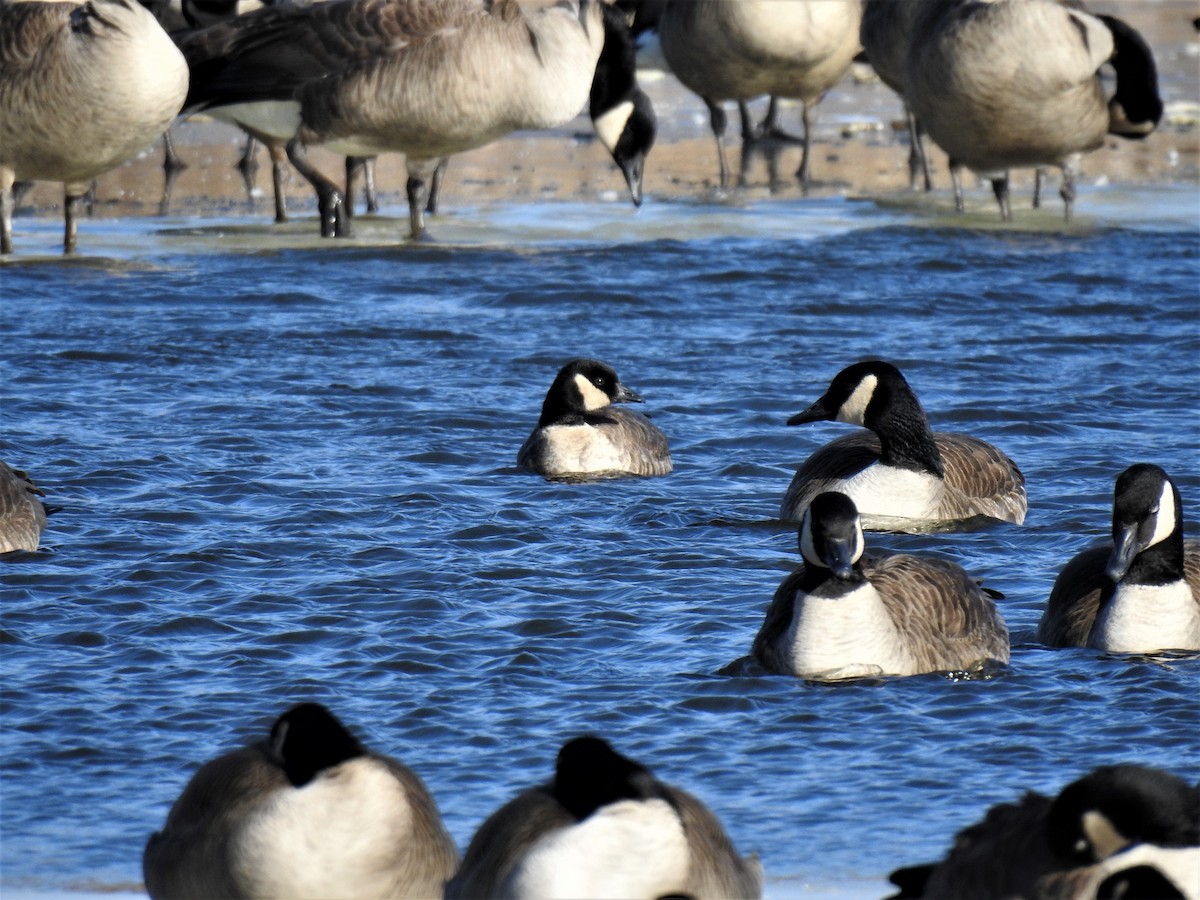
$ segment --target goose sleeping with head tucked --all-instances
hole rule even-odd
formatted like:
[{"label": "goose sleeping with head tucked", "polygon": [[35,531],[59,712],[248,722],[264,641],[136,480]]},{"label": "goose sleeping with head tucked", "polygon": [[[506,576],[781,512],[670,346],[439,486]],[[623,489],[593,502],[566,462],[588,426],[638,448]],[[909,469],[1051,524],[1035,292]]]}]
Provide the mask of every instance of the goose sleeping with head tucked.
[{"label": "goose sleeping with head tucked", "polygon": [[604,739],[585,735],[566,742],[559,751],[554,779],[548,784],[526,790],[491,815],[474,835],[457,873],[447,886],[446,898],[557,898],[616,897],[652,900],[669,896],[696,898],[740,898],[761,896],[763,872],[757,857],[741,858],[716,816],[691,794],[657,779],[647,768],[615,751]]},{"label": "goose sleeping with head tucked", "polygon": [[992,598],[958,565],[938,558],[898,554],[867,559],[861,522],[853,501],[842,493],[828,492],[818,495],[805,510],[798,537],[803,567],[780,583],[751,651],[766,669],[816,681],[880,675],[906,676],[930,672],[973,669],[989,661],[1007,663],[1010,655],[1008,630]]},{"label": "goose sleeping with head tucked", "polygon": [[142,859],[146,889],[152,898],[350,898],[439,897],[456,866],[457,854],[431,795],[417,775],[394,759],[369,751],[322,705],[304,702],[278,718],[267,740],[223,755],[201,766],[170,810],[164,828],[150,837]]},{"label": "goose sleeping with head tucked", "polygon": [[560,370],[545,397],[538,425],[518,451],[517,464],[547,477],[618,475],[664,475],[673,471],[666,436],[642,414],[612,404],[643,401],[639,395],[621,383],[613,368],[594,359],[578,358],[570,361]]},{"label": "goose sleeping with head tucked", "polygon": [[1200,540],[1184,540],[1182,508],[1178,490],[1165,471],[1153,464],[1137,464],[1123,471],[1115,482],[1111,542],[1082,551],[1066,564],[1057,577],[1038,629],[1038,640],[1055,647],[1084,646],[1114,652],[1144,653],[1165,650],[1200,651]]},{"label": "goose sleeping with head tucked", "polygon": [[903,531],[928,529],[949,530],[956,524],[982,517],[1021,524],[1028,509],[1023,475],[1013,461],[993,445],[970,435],[932,431],[915,394],[897,368],[883,361],[863,361],[847,367],[836,376],[823,396],[806,410],[788,419],[788,425],[831,420],[862,426],[869,430],[840,437],[815,452],[797,471],[784,498],[780,515],[786,521],[799,521],[812,498],[825,491],[838,491],[852,498],[868,529]]}]

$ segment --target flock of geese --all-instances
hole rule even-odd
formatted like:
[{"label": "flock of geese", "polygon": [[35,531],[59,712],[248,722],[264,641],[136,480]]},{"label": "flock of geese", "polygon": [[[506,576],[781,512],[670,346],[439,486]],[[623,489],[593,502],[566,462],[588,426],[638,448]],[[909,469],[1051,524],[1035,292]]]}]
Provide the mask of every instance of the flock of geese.
[{"label": "flock of geese", "polygon": [[[965,166],[991,179],[1004,218],[1011,218],[1007,172],[1014,167],[1061,167],[1066,217],[1071,218],[1079,160],[1111,134],[1138,139],[1153,130],[1163,113],[1153,55],[1141,35],[1115,17],[1090,15],[1079,0],[620,0],[560,0],[525,9],[518,0],[282,0],[242,13],[259,0],[181,0],[190,26],[167,31],[139,0],[0,0],[0,253],[12,253],[13,183],[40,180],[64,182],[65,252],[75,250],[78,203],[94,177],[124,162],[168,130],[176,116],[202,112],[237,125],[270,148],[275,169],[277,219],[284,216],[280,167],[286,156],[316,192],[322,236],[350,234],[352,173],[381,153],[405,153],[411,236],[425,235],[424,213],[437,207],[437,186],[450,156],[486,145],[514,131],[559,127],[587,105],[597,134],[625,176],[634,204],[641,204],[644,163],[656,136],[654,110],[636,81],[636,62],[626,9],[659,34],[663,56],[679,81],[706,103],[717,145],[721,186],[728,185],[723,101],[739,102],[745,141],[778,135],[778,99],[799,99],[803,110],[801,184],[810,180],[812,110],[862,52],[903,99],[910,114],[914,173],[927,163],[919,136],[926,132],[949,154],[958,209],[963,209],[961,171]],[[347,156],[347,186],[337,183],[310,162],[306,148],[319,144]],[[746,102],[765,93],[773,100],[766,124],[752,128]],[[1099,74],[1108,65],[1117,73],[1110,98]],[[164,0],[144,0],[164,16]]]},{"label": "flock of geese", "polygon": [[[144,851],[144,879],[152,897],[758,897],[764,877],[757,857],[742,858],[715,816],[688,793],[665,783],[594,735],[580,736],[561,747],[552,780],[520,794],[482,824],[461,860],[422,781],[398,761],[368,751],[326,708],[306,703],[282,715],[266,740],[208,762],[196,773]],[[819,449],[799,469],[782,504],[781,518],[797,522],[802,567],[781,582],[751,648],[762,669],[817,681],[983,669],[1010,661],[1009,633],[991,592],[955,563],[928,555],[867,553],[863,529],[959,531],[982,519],[1021,524],[1027,508],[1023,476],[1002,450],[969,435],[934,432],[903,373],[889,363],[868,359],[839,372],[821,397],[787,424],[834,420],[861,428]],[[899,897],[1200,897],[1200,790],[1165,772],[1130,766],[1101,768],[1051,799],[1035,795],[991,810],[982,822],[961,832],[944,862],[894,872]],[[1038,629],[1039,642],[1125,653],[1200,649],[1200,541],[1185,541],[1179,491],[1161,467],[1137,463],[1117,476],[1110,543],[1081,552],[1059,572]],[[643,400],[603,361],[574,358],[560,369],[546,395],[537,424],[517,453],[518,465],[548,478],[566,480],[668,475],[673,468],[666,436],[628,405]],[[0,463],[0,551],[36,550],[48,511],[26,474]]]}]

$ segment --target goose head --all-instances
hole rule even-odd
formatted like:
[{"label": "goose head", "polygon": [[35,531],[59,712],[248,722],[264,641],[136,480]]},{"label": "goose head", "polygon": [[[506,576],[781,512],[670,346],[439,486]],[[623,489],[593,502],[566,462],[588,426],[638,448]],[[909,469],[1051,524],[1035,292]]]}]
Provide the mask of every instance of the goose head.
[{"label": "goose head", "polygon": [[628,402],[643,402],[642,397],[621,383],[614,369],[602,362],[593,359],[579,358],[570,361],[561,368],[547,394],[542,408],[541,425],[547,425],[571,416],[578,416],[599,411],[612,404]]},{"label": "goose head", "polygon": [[268,741],[268,750],[273,759],[278,763],[293,786],[302,788],[325,770],[367,753],[363,747],[331,712],[319,703],[304,703],[294,707],[279,717],[273,726]]},{"label": "goose head", "polygon": [[1118,477],[1115,485],[1112,524],[1113,548],[1105,571],[1114,582],[1120,581],[1126,574],[1139,554],[1151,547],[1179,535],[1179,555],[1182,560],[1181,505],[1178,491],[1164,470],[1154,464],[1136,464],[1123,471]]},{"label": "goose head", "polygon": [[829,570],[837,580],[850,581],[860,577],[857,564],[865,549],[861,520],[854,502],[846,495],[836,492],[825,492],[815,497],[803,514],[798,537],[800,552],[807,565]]}]

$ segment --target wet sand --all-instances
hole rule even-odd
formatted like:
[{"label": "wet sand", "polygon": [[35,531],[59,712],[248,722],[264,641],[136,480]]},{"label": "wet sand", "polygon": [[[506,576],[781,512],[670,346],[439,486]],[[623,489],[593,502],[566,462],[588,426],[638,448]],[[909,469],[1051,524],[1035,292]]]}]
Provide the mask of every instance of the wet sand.
[{"label": "wet sand", "polygon": [[[1119,15],[1141,30],[1155,50],[1167,115],[1157,131],[1142,142],[1112,138],[1083,161],[1082,185],[1172,183],[1196,190],[1200,182],[1200,43],[1191,21],[1197,11],[1193,0],[1112,0],[1090,4],[1095,11]],[[558,130],[518,134],[453,158],[443,187],[443,209],[496,202],[561,199],[629,202],[622,177],[592,133],[588,119],[583,115]],[[898,98],[864,65],[856,65],[821,102],[816,126],[810,195],[878,196],[908,191],[908,136]],[[187,166],[175,184],[168,212],[176,216],[254,216],[270,221],[273,215],[270,162],[264,149],[258,151],[259,168],[249,193],[235,164],[246,141],[240,130],[196,116],[172,127],[175,144]],[[659,139],[647,161],[644,185],[646,200],[705,196],[718,190],[717,157],[704,105],[669,73],[648,69],[641,72],[642,85],[652,99],[659,119]],[[132,161],[98,179],[94,216],[151,216],[160,214],[163,182],[161,144],[154,144]],[[798,144],[782,142],[764,147],[743,162],[741,189],[793,199],[802,195],[794,174],[801,156]],[[379,159],[377,179],[383,214],[405,217],[403,156],[391,155]],[[18,215],[60,216],[61,185],[35,184],[18,205]],[[291,171],[288,186],[289,209],[300,219],[316,214],[311,190],[299,175]],[[944,153],[932,149],[934,190],[948,196],[950,187]],[[310,157],[335,180],[341,181],[343,159],[314,147]],[[737,171],[741,154],[734,107],[729,103],[731,126],[725,142],[731,166]],[[1012,172],[1013,193],[1031,189],[1033,170]],[[783,126],[800,129],[798,105],[784,104]],[[990,191],[968,179],[967,185],[980,203],[990,199]],[[1048,182],[1048,203],[1057,202],[1057,175]],[[765,100],[752,105],[757,116],[765,114]],[[81,244],[86,250],[86,223],[82,224]],[[13,228],[20,249],[20,219]]]}]

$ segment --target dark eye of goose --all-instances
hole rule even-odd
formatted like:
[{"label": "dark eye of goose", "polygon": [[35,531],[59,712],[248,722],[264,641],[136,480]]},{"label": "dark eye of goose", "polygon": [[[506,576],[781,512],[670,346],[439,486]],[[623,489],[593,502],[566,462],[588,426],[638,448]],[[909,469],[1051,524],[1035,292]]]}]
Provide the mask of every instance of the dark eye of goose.
[{"label": "dark eye of goose", "polygon": [[606,378],[603,376],[596,376],[593,380],[593,384],[599,388],[603,388],[606,383]]}]

